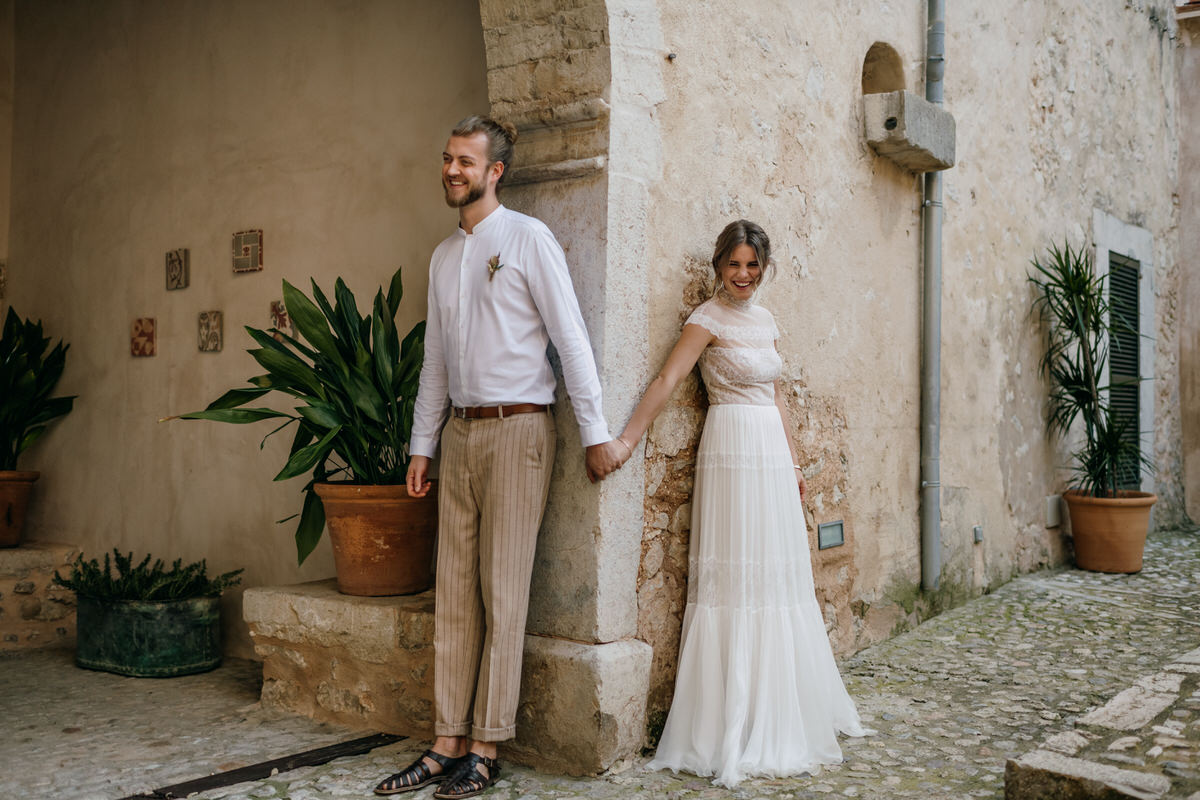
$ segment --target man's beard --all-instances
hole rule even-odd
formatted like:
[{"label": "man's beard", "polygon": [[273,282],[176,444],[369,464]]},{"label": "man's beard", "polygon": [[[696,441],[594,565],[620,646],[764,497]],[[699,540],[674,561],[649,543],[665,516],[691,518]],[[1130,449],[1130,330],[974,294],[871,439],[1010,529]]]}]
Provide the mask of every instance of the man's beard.
[{"label": "man's beard", "polygon": [[478,183],[467,182],[467,193],[460,199],[456,199],[451,197],[449,185],[443,180],[446,204],[452,208],[461,208],[470,205],[483,197],[486,191],[486,183],[482,182]]}]

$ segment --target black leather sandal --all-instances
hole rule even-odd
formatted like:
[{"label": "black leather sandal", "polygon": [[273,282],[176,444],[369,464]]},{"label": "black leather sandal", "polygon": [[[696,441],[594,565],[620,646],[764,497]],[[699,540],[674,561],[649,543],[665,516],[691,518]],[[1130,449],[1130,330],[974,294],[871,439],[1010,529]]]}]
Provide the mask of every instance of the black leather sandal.
[{"label": "black leather sandal", "polygon": [[[390,776],[375,787],[374,793],[378,795],[389,795],[413,791],[433,783],[441,782],[458,772],[464,757],[449,757],[427,749],[420,757],[403,770]],[[433,773],[425,759],[435,762],[442,768],[440,772]]]},{"label": "black leather sandal", "polygon": [[[461,761],[455,771],[443,785],[433,793],[433,797],[439,800],[460,800],[478,795],[497,782],[500,772],[500,765],[498,760],[490,758],[474,753],[468,753]],[[478,769],[479,765],[486,767],[489,775],[485,776]]]}]

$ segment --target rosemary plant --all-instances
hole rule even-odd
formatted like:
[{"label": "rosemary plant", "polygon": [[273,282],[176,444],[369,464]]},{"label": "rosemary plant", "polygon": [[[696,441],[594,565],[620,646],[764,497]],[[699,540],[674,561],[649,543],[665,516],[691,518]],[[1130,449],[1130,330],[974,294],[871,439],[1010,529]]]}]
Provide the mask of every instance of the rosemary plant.
[{"label": "rosemary plant", "polygon": [[85,560],[81,553],[73,564],[69,577],[64,578],[56,571],[53,580],[55,584],[74,591],[78,596],[107,601],[139,601],[158,602],[219,596],[226,588],[239,584],[243,570],[239,569],[209,578],[205,559],[184,566],[181,559],[176,559],[168,571],[160,558],[150,565],[151,556],[147,555],[140,563],[134,565],[132,552],[124,556],[114,547],[111,558],[106,552],[102,568],[97,559]]}]

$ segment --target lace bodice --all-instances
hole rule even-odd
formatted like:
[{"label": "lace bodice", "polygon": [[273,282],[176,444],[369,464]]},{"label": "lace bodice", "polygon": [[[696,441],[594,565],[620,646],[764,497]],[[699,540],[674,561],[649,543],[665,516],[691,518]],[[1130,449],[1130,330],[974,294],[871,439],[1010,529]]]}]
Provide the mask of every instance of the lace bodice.
[{"label": "lace bodice", "polygon": [[773,405],[774,401],[774,382],[781,374],[782,362],[773,342],[780,336],[770,311],[751,303],[737,304],[715,297],[698,306],[685,323],[699,325],[717,337],[702,353],[699,360],[701,376],[706,386],[711,404]]}]

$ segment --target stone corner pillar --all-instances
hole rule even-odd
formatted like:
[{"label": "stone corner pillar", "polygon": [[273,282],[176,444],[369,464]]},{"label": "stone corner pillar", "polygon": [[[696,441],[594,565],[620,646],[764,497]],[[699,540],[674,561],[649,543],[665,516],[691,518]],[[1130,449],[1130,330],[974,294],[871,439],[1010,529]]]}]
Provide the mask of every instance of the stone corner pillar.
[{"label": "stone corner pillar", "polygon": [[[581,0],[573,3],[480,1],[492,113],[518,126],[515,164],[500,193],[503,204],[545,221],[563,246],[601,377],[606,415],[613,436],[620,432],[650,376],[646,343],[648,299],[644,281],[648,184],[661,178],[661,148],[654,108],[663,98],[657,5],[653,0]],[[591,774],[638,750],[643,743],[652,647],[637,640],[638,607],[637,584],[645,516],[644,473],[640,452],[620,471],[599,485],[588,484],[576,421],[562,387],[555,406],[559,449],[533,575],[519,733],[513,749],[519,759],[572,774]]]}]

